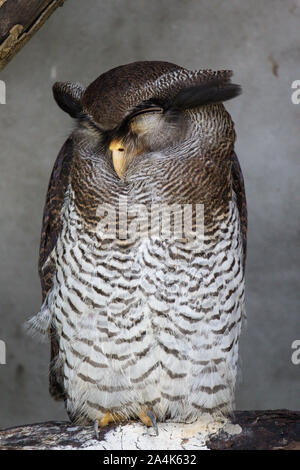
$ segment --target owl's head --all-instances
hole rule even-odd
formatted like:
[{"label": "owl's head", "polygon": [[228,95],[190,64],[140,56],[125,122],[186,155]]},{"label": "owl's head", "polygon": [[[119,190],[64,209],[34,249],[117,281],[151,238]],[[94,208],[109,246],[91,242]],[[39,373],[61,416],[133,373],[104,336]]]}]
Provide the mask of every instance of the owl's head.
[{"label": "owl's head", "polygon": [[200,145],[203,140],[209,145],[223,138],[234,141],[235,136],[232,122],[222,103],[240,94],[241,90],[240,86],[230,83],[231,71],[214,71],[208,70],[190,71],[171,63],[154,61],[132,63],[115,68],[101,75],[86,88],[77,83],[65,82],[56,82],[53,87],[54,98],[60,107],[78,121],[79,127],[87,134],[100,141],[102,150],[110,158],[114,169],[119,178],[124,179],[128,168],[138,155],[158,151],[177,146],[181,141],[196,139]]}]

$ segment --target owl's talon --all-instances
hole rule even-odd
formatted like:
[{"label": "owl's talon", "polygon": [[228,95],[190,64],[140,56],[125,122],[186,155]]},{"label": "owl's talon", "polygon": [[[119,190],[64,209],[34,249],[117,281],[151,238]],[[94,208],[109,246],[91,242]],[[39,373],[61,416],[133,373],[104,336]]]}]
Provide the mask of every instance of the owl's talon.
[{"label": "owl's talon", "polygon": [[153,427],[155,430],[157,437],[159,433],[157,423],[156,418],[154,414],[151,410],[147,409],[147,410],[140,413],[139,416],[140,419],[143,423],[144,424],[149,427]]},{"label": "owl's talon", "polygon": [[147,414],[147,415],[150,419],[152,423],[152,426],[154,427],[157,437],[159,433],[157,424],[156,419],[152,411],[150,410],[148,410],[146,414]]},{"label": "owl's talon", "polygon": [[94,431],[96,439],[97,440],[99,440],[99,421],[97,418],[94,422]]}]

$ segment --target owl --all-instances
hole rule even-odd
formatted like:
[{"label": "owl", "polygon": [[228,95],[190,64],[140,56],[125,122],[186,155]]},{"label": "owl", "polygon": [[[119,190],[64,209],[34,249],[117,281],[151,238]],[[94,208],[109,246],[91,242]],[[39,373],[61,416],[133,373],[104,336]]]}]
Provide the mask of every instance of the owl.
[{"label": "owl", "polygon": [[[234,408],[234,391],[237,373],[239,339],[244,316],[244,279],[246,248],[247,215],[243,176],[234,150],[235,136],[234,123],[222,103],[238,95],[242,89],[231,82],[231,71],[189,70],[168,62],[144,61],[117,67],[101,75],[86,88],[79,83],[57,82],[52,88],[57,105],[75,120],[74,130],[64,144],[56,160],[49,183],[43,219],[39,263],[43,300],[41,311],[29,321],[32,328],[49,337],[51,342],[50,393],[55,399],[64,400],[70,420],[80,424],[94,423],[96,430],[113,421],[136,419],[156,429],[158,421],[192,422],[206,416],[228,416]],[[171,221],[167,233],[162,233],[161,226],[167,219]],[[185,232],[184,213],[191,229]],[[194,230],[200,219],[200,231]],[[176,213],[169,212],[175,205]]]}]

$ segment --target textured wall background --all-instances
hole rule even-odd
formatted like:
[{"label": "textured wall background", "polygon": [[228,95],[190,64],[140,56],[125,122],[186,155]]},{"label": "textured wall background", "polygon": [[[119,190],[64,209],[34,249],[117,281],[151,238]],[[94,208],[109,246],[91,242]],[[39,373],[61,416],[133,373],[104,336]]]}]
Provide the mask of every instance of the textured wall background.
[{"label": "textured wall background", "polygon": [[51,86],[55,80],[75,80],[87,84],[103,72],[115,66],[138,60],[167,60],[189,68],[232,68],[235,73],[235,81],[243,86],[244,94],[227,105],[236,123],[237,135],[237,151],[245,176],[249,210],[249,239],[247,277],[247,301],[248,325],[241,342],[243,377],[237,393],[237,407],[241,409],[278,408],[300,409],[300,367],[291,363],[291,342],[300,338],[299,312],[300,308],[299,270],[300,262],[300,234],[299,213],[300,201],[299,128],[300,106],[291,103],[291,83],[300,78],[300,2],[291,0],[230,0],[88,0],[69,0],[52,17],[0,75],[7,85],[7,105],[0,105],[1,160],[0,165],[0,338],[7,344],[7,365],[0,365],[0,426],[4,426],[66,417],[63,406],[52,401],[48,393],[48,344],[40,344],[23,334],[22,323],[40,308],[40,287],[36,268],[42,212],[50,172],[59,149],[72,127],[71,119],[57,108],[52,97]]}]

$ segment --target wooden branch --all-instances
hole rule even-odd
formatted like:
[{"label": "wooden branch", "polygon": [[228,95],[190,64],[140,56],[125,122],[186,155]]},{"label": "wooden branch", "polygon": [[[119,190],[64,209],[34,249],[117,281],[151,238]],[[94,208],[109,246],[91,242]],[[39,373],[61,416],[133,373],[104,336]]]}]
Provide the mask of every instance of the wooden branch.
[{"label": "wooden branch", "polygon": [[110,450],[186,450],[217,449],[221,450],[234,449],[248,450],[259,449],[275,450],[279,449],[300,450],[300,411],[278,410],[268,411],[237,411],[232,420],[221,423],[204,421],[190,424],[174,423],[159,423],[159,436],[157,437],[152,429],[135,422],[122,425],[112,425],[100,430],[99,440],[95,439],[93,426],[84,427],[65,422],[50,422],[21,426],[7,429],[0,431],[0,450],[9,449],[35,450],[40,449],[87,449]]},{"label": "wooden branch", "polygon": [[232,435],[222,428],[216,435],[211,436],[207,444],[210,449],[219,450],[276,450],[280,449],[285,450],[300,450],[300,411],[280,410],[271,410],[261,411],[236,411],[232,424],[240,426],[242,432]]},{"label": "wooden branch", "polygon": [[65,0],[0,0],[0,70],[2,70],[12,58],[25,44],[43,24],[58,7],[63,5]]}]

